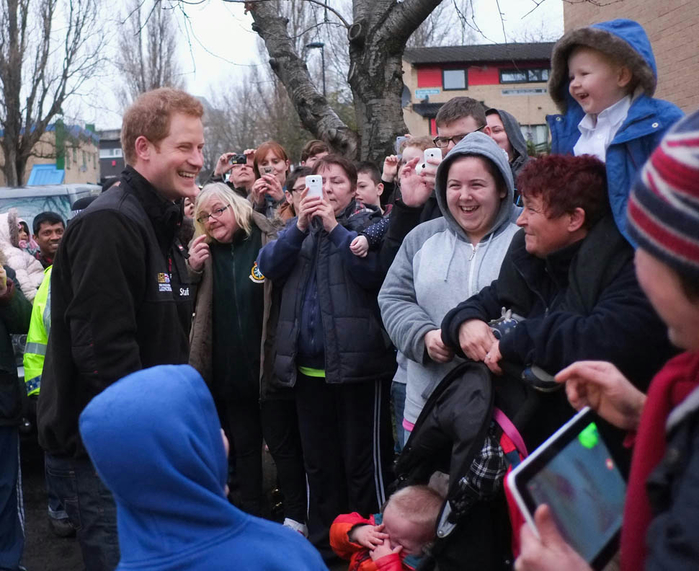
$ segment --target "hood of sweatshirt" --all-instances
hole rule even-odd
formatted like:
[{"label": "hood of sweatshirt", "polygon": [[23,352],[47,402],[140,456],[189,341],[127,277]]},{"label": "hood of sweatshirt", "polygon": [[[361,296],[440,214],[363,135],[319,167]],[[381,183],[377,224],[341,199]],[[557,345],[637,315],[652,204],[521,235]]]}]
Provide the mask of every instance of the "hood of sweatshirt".
[{"label": "hood of sweatshirt", "polygon": [[554,46],[551,62],[551,72],[549,80],[549,94],[563,114],[570,105],[580,106],[568,92],[569,79],[568,60],[573,49],[577,46],[586,46],[602,52],[629,67],[637,86],[649,97],[653,96],[657,83],[657,68],[650,41],[643,27],[635,21],[624,19],[618,19],[571,31],[562,36]]},{"label": "hood of sweatshirt", "polygon": [[[499,109],[492,108],[486,111],[486,116],[496,112],[501,120],[505,129],[508,139],[513,150],[513,159],[510,165],[514,176],[516,176],[524,165],[531,158],[528,154],[527,145],[519,123],[515,117],[506,111]],[[514,182],[516,187],[516,179]]]},{"label": "hood of sweatshirt", "polygon": [[114,495],[117,506],[119,538],[122,556],[121,563],[137,562],[141,565],[188,551],[221,535],[223,529],[228,534],[243,526],[247,516],[229,504],[224,492],[228,470],[228,465],[216,409],[208,389],[201,377],[191,366],[159,366],[132,374],[111,385],[91,401],[80,416],[80,430],[86,448],[101,478]]},{"label": "hood of sweatshirt", "polygon": [[439,207],[448,226],[456,235],[468,242],[471,242],[464,230],[459,225],[449,210],[446,198],[447,179],[450,165],[457,159],[466,156],[477,156],[489,161],[494,164],[501,174],[504,180],[507,192],[506,196],[501,201],[499,210],[492,227],[488,233],[483,237],[483,241],[496,234],[504,228],[512,221],[514,210],[514,186],[512,173],[506,152],[498,146],[492,138],[480,132],[475,132],[468,135],[457,144],[447,155],[439,166],[436,175],[435,193]]}]

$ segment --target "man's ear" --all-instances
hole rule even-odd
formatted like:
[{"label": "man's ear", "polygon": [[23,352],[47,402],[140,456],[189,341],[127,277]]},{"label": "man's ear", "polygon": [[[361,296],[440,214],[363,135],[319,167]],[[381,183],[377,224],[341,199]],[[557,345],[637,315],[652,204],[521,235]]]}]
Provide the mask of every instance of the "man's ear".
[{"label": "man's ear", "polygon": [[575,232],[581,229],[585,223],[586,217],[585,212],[582,208],[578,207],[572,212],[568,214],[569,218],[568,231],[571,233]]},{"label": "man's ear", "polygon": [[134,144],[137,156],[141,160],[146,161],[150,161],[151,150],[152,146],[150,142],[147,138],[143,136],[139,136],[136,140]]},{"label": "man's ear", "polygon": [[383,194],[384,188],[384,184],[382,183],[378,183],[380,184],[376,185],[377,191],[377,195],[380,196]]},{"label": "man's ear", "polygon": [[286,190],[284,192],[287,203],[293,205],[293,199],[292,194],[290,191]]},{"label": "man's ear", "polygon": [[625,87],[629,85],[632,80],[633,75],[630,69],[626,66],[623,65],[619,67],[618,73],[618,77],[617,82],[619,87]]},{"label": "man's ear", "polygon": [[483,133],[489,136],[492,136],[492,132],[490,126],[486,125],[482,130]]}]

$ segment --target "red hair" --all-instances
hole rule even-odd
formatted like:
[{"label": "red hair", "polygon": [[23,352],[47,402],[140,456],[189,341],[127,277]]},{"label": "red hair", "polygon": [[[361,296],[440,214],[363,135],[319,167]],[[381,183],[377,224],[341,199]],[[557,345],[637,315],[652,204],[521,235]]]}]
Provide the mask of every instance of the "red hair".
[{"label": "red hair", "polygon": [[575,156],[567,155],[549,155],[528,163],[517,178],[517,187],[524,198],[541,197],[548,218],[557,218],[566,213],[573,213],[577,207],[585,211],[585,227],[590,228],[610,210],[607,188],[606,169],[604,163],[590,155]]},{"label": "red hair", "polygon": [[[288,156],[284,148],[278,143],[274,141],[267,141],[259,146],[255,151],[253,168],[256,178],[260,178],[261,174],[259,169],[259,165],[266,157],[271,150],[276,157],[284,161],[289,161]],[[289,171],[287,167],[287,176]]]}]

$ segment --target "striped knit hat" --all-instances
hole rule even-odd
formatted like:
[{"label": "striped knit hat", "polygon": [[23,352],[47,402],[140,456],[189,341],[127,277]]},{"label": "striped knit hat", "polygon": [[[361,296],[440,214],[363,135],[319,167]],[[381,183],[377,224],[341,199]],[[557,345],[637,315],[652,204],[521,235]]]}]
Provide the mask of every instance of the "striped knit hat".
[{"label": "striped knit hat", "polygon": [[632,191],[628,205],[628,231],[633,241],[684,276],[699,280],[699,111],[682,120],[665,136],[644,167]]}]

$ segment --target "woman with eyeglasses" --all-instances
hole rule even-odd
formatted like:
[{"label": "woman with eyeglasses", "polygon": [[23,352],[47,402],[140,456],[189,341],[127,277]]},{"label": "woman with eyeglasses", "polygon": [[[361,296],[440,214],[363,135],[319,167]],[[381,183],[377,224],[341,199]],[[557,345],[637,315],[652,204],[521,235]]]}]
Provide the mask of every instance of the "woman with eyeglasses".
[{"label": "woman with eyeglasses", "polygon": [[286,525],[306,535],[306,506],[305,477],[294,401],[291,390],[272,386],[274,343],[278,313],[277,296],[270,281],[261,273],[255,261],[261,248],[276,238],[276,227],[262,214],[254,212],[250,202],[221,182],[204,186],[196,200],[194,216],[197,237],[191,242],[188,263],[198,285],[191,336],[190,364],[200,372],[210,388],[218,409],[222,426],[233,445],[240,484],[242,509],[254,515],[261,515],[263,503],[262,476],[262,441],[264,437],[277,467],[279,482],[285,499]]}]

